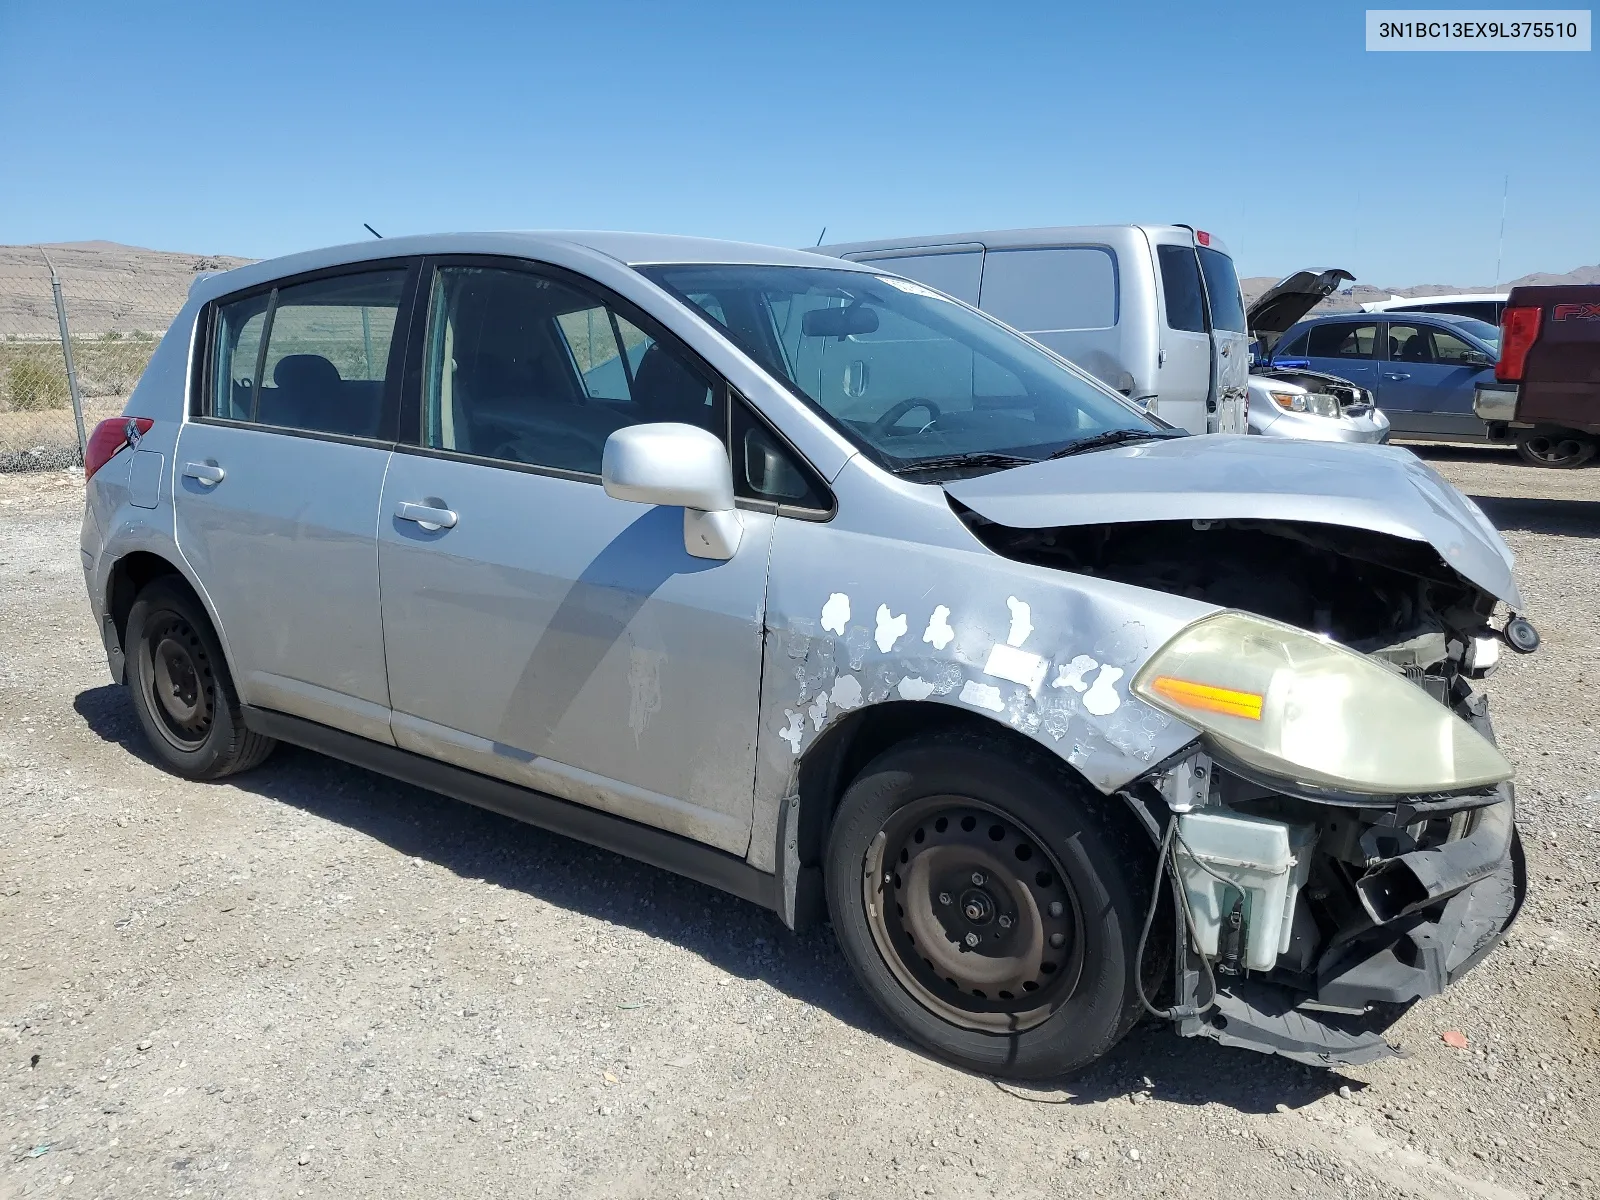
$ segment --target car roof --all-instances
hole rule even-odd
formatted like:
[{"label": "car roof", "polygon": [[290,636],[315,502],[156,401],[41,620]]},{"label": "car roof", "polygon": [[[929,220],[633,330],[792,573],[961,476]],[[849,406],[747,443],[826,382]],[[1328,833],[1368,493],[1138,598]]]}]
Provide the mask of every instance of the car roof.
[{"label": "car roof", "polygon": [[869,264],[848,263],[822,254],[750,243],[688,236],[610,231],[504,231],[500,232],[444,233],[383,238],[316,249],[256,262],[197,280],[195,293],[205,299],[242,288],[321,269],[403,257],[434,254],[484,254],[539,259],[556,250],[588,250],[629,266],[668,264],[726,264],[805,267],[881,273]]},{"label": "car roof", "polygon": [[1453,327],[1465,336],[1483,342],[1485,337],[1474,327],[1487,325],[1494,330],[1493,324],[1467,315],[1430,312],[1373,312],[1355,311],[1327,314],[1303,319],[1284,333],[1284,341],[1295,330],[1330,323],[1373,324],[1384,321],[1410,325],[1436,323]]},{"label": "car roof", "polygon": [[[1146,236],[1176,234],[1192,236],[1194,232],[1190,226],[1129,223],[1121,224],[996,229],[912,236],[829,244],[818,249],[837,256],[854,254],[923,249],[935,250],[960,245],[980,244],[989,249],[1024,248],[1048,248],[1065,243],[1071,244],[1098,241],[1114,241],[1116,237],[1136,230]],[[1226,244],[1215,233],[1207,233],[1210,248],[1229,254]]]},{"label": "car roof", "polygon": [[1367,312],[1378,312],[1417,307],[1424,308],[1430,304],[1471,302],[1476,303],[1503,303],[1508,299],[1508,293],[1464,293],[1408,298],[1403,297],[1363,304],[1362,309]]}]

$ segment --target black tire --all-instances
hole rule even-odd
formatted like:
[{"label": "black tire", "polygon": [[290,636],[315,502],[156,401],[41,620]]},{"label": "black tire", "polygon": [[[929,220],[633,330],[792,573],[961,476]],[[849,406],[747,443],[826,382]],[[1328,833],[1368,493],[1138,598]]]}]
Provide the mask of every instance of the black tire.
[{"label": "black tire", "polygon": [[151,581],[137,596],[128,616],[125,638],[126,677],[132,703],[149,744],[162,764],[174,773],[190,779],[209,780],[252,768],[262,762],[276,746],[275,740],[247,730],[242,719],[241,706],[219,642],[202,605],[185,583],[172,576]]},{"label": "black tire", "polygon": [[1051,757],[967,733],[909,740],[879,755],[849,786],[834,818],[827,851],[826,890],[834,929],[854,973],[886,1015],[908,1036],[945,1060],[982,1073],[1019,1079],[1053,1077],[1082,1069],[1110,1051],[1142,1015],[1133,978],[1153,851],[1116,799],[1103,797]]},{"label": "black tire", "polygon": [[1590,435],[1568,430],[1536,430],[1520,433],[1515,444],[1519,456],[1530,465],[1549,468],[1564,469],[1579,467],[1593,459],[1600,448],[1600,441]]}]

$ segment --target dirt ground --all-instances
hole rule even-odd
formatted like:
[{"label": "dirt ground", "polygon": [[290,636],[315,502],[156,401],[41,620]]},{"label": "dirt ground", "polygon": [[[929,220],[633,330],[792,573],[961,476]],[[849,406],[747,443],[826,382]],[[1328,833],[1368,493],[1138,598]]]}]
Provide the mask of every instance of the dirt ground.
[{"label": "dirt ground", "polygon": [[1448,994],[1417,1005],[1393,1032],[1406,1057],[1344,1072],[1322,1072],[1142,1026],[1090,1073],[1053,1087],[1009,1087],[938,1064],[897,1038],[853,984],[827,928],[796,938],[766,912],[698,885],[299,750],[283,748],[260,770],[218,785],[187,784],[152,766],[123,693],[111,686],[86,603],[76,547],[82,487],[71,473],[0,476],[0,1138],[0,1196],[568,1196],[1038,1197],[1121,1192],[1194,1196],[1600,1196],[1600,734],[1593,691],[1600,678],[1600,470],[1540,472],[1492,450],[1423,450],[1506,531],[1544,648],[1507,664],[1490,683],[1501,741],[1517,765],[1532,894],[1508,943]]}]

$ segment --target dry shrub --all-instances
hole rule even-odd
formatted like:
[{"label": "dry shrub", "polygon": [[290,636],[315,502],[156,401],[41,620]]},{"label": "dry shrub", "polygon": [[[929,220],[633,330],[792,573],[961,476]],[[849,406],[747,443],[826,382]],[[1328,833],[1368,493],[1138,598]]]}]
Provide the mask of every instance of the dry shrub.
[{"label": "dry shrub", "polygon": [[67,406],[70,396],[67,380],[63,366],[50,364],[31,356],[12,359],[5,372],[4,389],[11,411],[38,411],[63,408]]}]

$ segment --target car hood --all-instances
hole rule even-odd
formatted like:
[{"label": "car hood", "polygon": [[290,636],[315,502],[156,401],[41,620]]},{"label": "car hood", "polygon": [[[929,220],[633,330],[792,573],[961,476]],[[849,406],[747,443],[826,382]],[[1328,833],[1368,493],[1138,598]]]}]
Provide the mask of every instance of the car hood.
[{"label": "car hood", "polygon": [[1354,275],[1342,269],[1316,270],[1300,270],[1274,285],[1247,308],[1247,325],[1252,334],[1282,334],[1346,281],[1354,281]]},{"label": "car hood", "polygon": [[1038,463],[943,484],[948,495],[986,519],[1018,529],[1138,522],[1242,519],[1307,522],[1369,530],[1431,545],[1457,573],[1520,612],[1522,601],[1512,571],[1514,555],[1479,507],[1406,449],[1388,446],[1321,443],[1227,435],[1203,435],[1139,444]]}]

